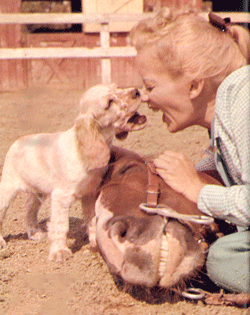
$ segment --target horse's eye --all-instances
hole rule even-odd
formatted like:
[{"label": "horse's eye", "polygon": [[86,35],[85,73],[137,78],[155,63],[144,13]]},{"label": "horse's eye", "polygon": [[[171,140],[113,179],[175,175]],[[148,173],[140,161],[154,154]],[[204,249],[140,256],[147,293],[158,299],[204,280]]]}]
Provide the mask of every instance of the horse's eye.
[{"label": "horse's eye", "polygon": [[128,171],[136,166],[137,166],[139,165],[135,163],[132,163],[128,164],[123,166],[125,167],[121,168],[120,173],[120,174],[124,174]]},{"label": "horse's eye", "polygon": [[108,110],[111,106],[114,101],[113,99],[110,99],[108,102],[107,106],[106,106],[105,110]]}]

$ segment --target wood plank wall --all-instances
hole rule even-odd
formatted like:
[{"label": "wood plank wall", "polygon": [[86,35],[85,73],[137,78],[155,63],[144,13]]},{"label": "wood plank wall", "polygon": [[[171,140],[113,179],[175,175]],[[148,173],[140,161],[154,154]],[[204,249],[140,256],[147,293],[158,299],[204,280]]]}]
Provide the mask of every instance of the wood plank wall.
[{"label": "wood plank wall", "polygon": [[[4,60],[0,62],[0,71],[1,75],[0,86],[0,91],[16,90],[27,86],[27,61],[23,60]],[[17,47],[21,47],[21,25],[0,25],[0,47],[10,47],[12,48]],[[21,0],[0,0],[0,11],[3,13],[16,13],[20,12]]]},{"label": "wood plank wall", "polygon": [[[86,89],[95,84],[101,83],[101,63],[100,59],[94,58],[67,58],[63,59],[48,59],[16,60],[0,61],[1,80],[0,83],[0,91],[14,90],[30,86],[40,86],[44,85],[65,88]],[[0,47],[96,47],[100,46],[100,37],[98,33],[43,33],[31,34],[22,31],[23,27],[20,25],[0,25]],[[141,80],[138,74],[134,57],[127,57],[125,58],[111,58],[111,68],[112,82],[117,83],[119,87],[137,86],[141,86]],[[202,0],[144,0],[144,12],[154,11],[164,6],[173,5],[179,7],[190,3],[198,7],[201,6]],[[21,0],[0,0],[0,11],[4,13],[10,12],[14,13],[21,12]],[[129,42],[129,33],[111,33],[110,46],[126,46]]]}]

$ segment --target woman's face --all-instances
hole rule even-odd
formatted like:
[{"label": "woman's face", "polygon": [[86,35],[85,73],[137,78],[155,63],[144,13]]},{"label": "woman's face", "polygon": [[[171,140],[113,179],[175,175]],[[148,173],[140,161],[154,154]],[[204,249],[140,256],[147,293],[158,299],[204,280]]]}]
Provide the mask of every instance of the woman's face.
[{"label": "woman's face", "polygon": [[172,78],[157,55],[155,46],[149,46],[138,51],[137,58],[138,69],[142,78],[144,86],[144,91],[146,94],[145,100],[147,100],[149,108],[156,110],[161,110],[163,113],[163,121],[167,124],[169,132],[176,132],[184,129],[192,125],[198,124],[197,112],[190,98],[191,79],[184,75],[175,79]]}]

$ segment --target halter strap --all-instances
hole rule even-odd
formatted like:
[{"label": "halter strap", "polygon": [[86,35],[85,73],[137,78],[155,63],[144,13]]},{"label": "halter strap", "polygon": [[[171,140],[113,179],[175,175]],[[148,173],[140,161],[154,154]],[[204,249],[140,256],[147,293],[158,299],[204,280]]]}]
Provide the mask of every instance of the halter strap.
[{"label": "halter strap", "polygon": [[204,215],[194,215],[180,214],[170,207],[166,205],[162,205],[158,204],[158,200],[160,192],[159,176],[156,171],[153,161],[147,162],[148,170],[148,177],[147,196],[147,200],[146,204],[140,204],[140,209],[148,213],[152,214],[156,214],[160,215],[164,217],[173,218],[180,220],[187,221],[200,224],[208,225],[214,222],[214,218]]},{"label": "halter strap", "polygon": [[172,208],[168,206],[160,204],[155,207],[149,207],[148,205],[144,204],[140,204],[140,209],[148,213],[153,214],[157,214],[166,217],[170,218],[174,218],[178,220],[186,221],[199,224],[208,225],[212,224],[214,222],[214,218],[204,215],[195,215],[181,214],[177,212]]},{"label": "halter strap", "polygon": [[154,208],[156,208],[158,203],[158,199],[160,191],[159,178],[159,176],[156,171],[153,161],[151,161],[147,163],[148,171],[148,177],[147,196],[147,204],[146,202],[147,207]]}]

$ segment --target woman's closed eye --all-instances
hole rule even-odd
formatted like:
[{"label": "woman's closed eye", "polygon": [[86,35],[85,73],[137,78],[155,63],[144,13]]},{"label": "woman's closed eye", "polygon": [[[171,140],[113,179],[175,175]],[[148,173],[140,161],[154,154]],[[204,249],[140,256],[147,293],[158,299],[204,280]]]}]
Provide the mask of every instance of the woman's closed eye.
[{"label": "woman's closed eye", "polygon": [[154,87],[153,85],[145,85],[145,90],[148,92],[153,92],[151,91],[155,88]]},{"label": "woman's closed eye", "polygon": [[143,85],[146,92],[150,92],[154,89],[155,85],[155,82],[151,80],[145,79],[144,83]]}]

